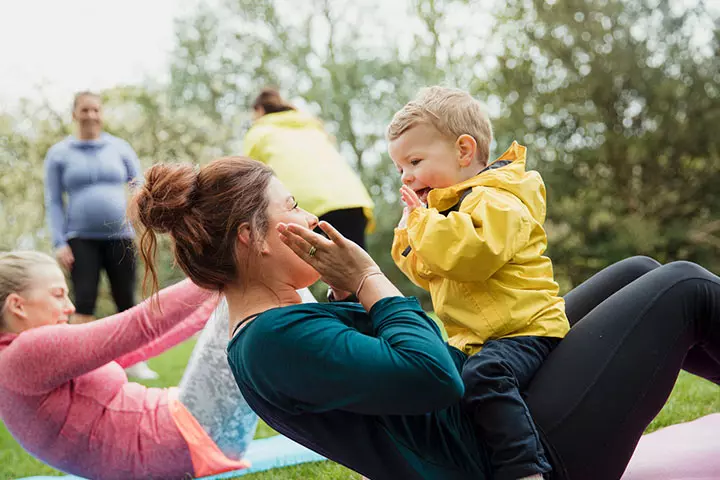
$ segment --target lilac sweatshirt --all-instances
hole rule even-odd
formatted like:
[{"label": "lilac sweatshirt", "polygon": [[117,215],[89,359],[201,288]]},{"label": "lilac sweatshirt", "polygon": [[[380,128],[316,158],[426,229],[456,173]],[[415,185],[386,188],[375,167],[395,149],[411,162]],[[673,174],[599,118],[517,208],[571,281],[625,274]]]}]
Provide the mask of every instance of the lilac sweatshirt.
[{"label": "lilac sweatshirt", "polygon": [[[50,148],[45,159],[45,201],[47,221],[52,235],[52,243],[55,248],[64,246],[70,238],[98,239],[111,239],[132,238],[134,234],[125,217],[127,199],[126,184],[138,178],[141,172],[138,157],[130,145],[125,141],[104,132],[98,140],[81,140],[70,136]],[[63,197],[65,193],[67,197],[67,206]]]},{"label": "lilac sweatshirt", "polygon": [[217,299],[186,280],[160,292],[161,314],[146,301],[133,308],[107,318],[83,325],[59,325],[39,327],[18,334],[0,333],[0,417],[15,439],[31,454],[59,470],[92,479],[181,478],[194,474],[188,446],[176,426],[168,408],[170,390],[163,388],[149,388],[129,382],[123,368],[162,352],[202,329],[216,305]]}]

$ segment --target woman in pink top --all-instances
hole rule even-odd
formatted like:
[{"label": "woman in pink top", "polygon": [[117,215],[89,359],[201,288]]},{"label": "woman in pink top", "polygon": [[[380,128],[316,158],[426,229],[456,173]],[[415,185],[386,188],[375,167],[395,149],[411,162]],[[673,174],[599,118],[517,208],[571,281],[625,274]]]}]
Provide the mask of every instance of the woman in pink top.
[{"label": "woman in pink top", "polygon": [[[219,299],[186,280],[161,291],[158,306],[147,301],[129,310],[89,324],[67,325],[68,319],[74,312],[64,275],[51,257],[35,252],[12,252],[0,255],[0,417],[15,439],[31,454],[59,470],[92,479],[177,478],[206,475],[247,467],[247,462],[239,459],[254,432],[256,419],[230,379],[228,389],[214,399],[215,405],[208,403],[209,384],[216,376],[190,364],[180,389],[150,388],[128,381],[123,368],[158,354],[187,338],[204,327]],[[214,346],[200,338],[193,359],[222,358],[228,372],[224,350],[229,329],[225,326]],[[214,430],[214,425],[232,426],[231,434]],[[223,418],[211,420],[214,407],[221,411]],[[245,441],[227,441],[221,450],[218,445],[223,437]],[[227,381],[229,373],[221,372],[220,378]]]}]

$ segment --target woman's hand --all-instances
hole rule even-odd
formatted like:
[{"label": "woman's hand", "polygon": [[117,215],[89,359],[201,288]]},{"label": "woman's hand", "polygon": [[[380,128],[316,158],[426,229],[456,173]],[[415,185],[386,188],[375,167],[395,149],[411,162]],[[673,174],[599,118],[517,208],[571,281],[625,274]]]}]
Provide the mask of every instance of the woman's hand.
[{"label": "woman's hand", "polygon": [[57,260],[61,267],[67,271],[71,271],[74,263],[74,257],[71,249],[69,245],[64,245],[56,250],[55,254]]},{"label": "woman's hand", "polygon": [[300,225],[278,223],[277,228],[284,243],[290,247],[297,255],[318,271],[324,281],[335,290],[342,290],[348,292],[356,292],[363,278],[369,273],[380,272],[379,268],[367,252],[353,242],[344,237],[327,222],[321,221],[319,225],[320,229],[327,234],[328,239]]}]

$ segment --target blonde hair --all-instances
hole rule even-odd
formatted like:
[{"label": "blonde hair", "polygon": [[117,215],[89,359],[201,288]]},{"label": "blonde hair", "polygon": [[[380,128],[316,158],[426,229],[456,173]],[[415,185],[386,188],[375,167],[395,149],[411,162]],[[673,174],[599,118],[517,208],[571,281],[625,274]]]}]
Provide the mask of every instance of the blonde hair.
[{"label": "blonde hair", "polygon": [[33,267],[40,265],[51,265],[58,266],[57,262],[51,257],[43,253],[32,251],[11,251],[13,252],[0,253],[0,312],[3,311],[7,297],[12,293],[17,293],[21,292],[29,287],[32,281],[32,276],[31,271]]},{"label": "blonde hair", "polygon": [[411,128],[420,124],[430,124],[442,134],[454,141],[461,135],[466,134],[472,136],[477,144],[476,158],[485,163],[489,162],[489,149],[493,136],[491,123],[481,103],[475,99],[467,92],[457,89],[438,86],[421,89],[416,97],[395,114],[387,129],[387,137],[389,141],[395,140]]},{"label": "blonde hair", "polygon": [[86,90],[87,91],[82,91],[75,94],[73,100],[73,106],[72,110],[75,111],[81,99],[85,97],[92,97],[101,100],[101,96],[98,94],[94,92]]}]

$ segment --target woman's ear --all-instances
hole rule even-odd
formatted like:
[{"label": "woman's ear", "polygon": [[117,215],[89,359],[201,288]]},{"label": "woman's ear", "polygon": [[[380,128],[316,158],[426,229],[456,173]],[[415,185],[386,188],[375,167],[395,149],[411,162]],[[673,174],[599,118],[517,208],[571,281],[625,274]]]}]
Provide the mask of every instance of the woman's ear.
[{"label": "woman's ear", "polygon": [[15,316],[23,319],[26,318],[26,313],[24,309],[24,299],[19,294],[15,293],[11,293],[6,297],[5,306],[5,310],[9,313]]},{"label": "woman's ear", "polygon": [[460,167],[469,167],[475,159],[477,148],[477,141],[470,135],[464,134],[459,136],[456,142],[456,146],[459,155],[458,160]]},{"label": "woman's ear", "polygon": [[[237,239],[239,243],[245,247],[248,251],[252,249],[251,243],[252,241],[250,225],[247,222],[240,225],[237,232]],[[269,246],[267,240],[264,238],[260,251],[261,254],[266,254],[270,252]]]},{"label": "woman's ear", "polygon": [[238,227],[237,234],[237,240],[243,245],[249,248],[251,240],[251,232],[250,228],[249,223],[245,222]]}]

